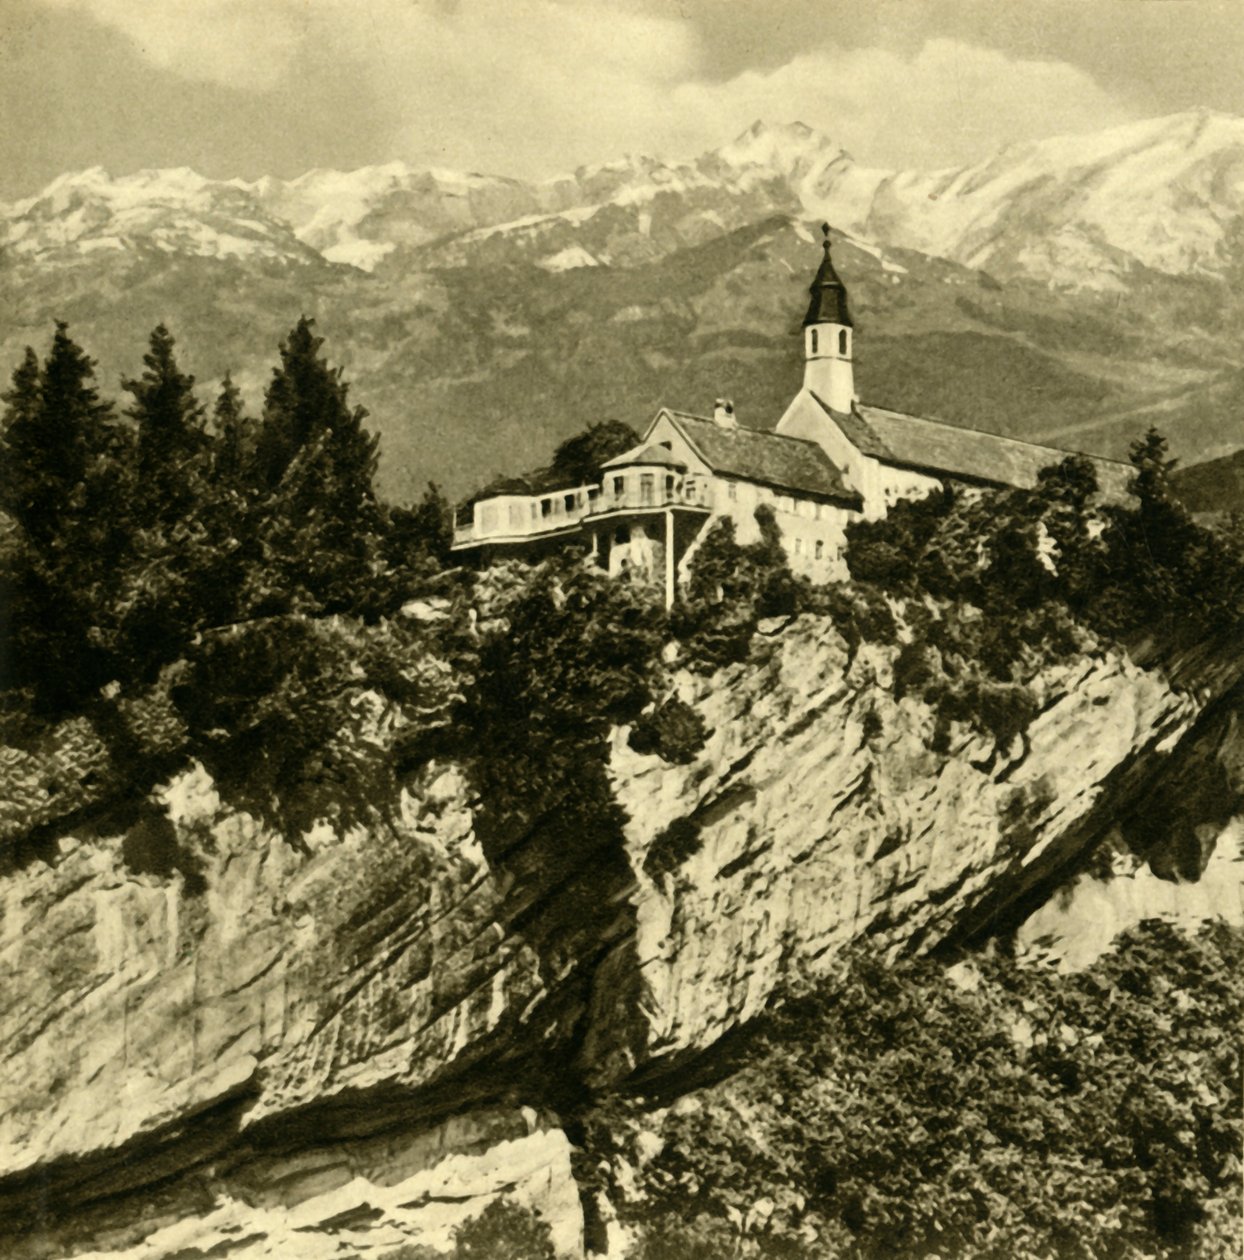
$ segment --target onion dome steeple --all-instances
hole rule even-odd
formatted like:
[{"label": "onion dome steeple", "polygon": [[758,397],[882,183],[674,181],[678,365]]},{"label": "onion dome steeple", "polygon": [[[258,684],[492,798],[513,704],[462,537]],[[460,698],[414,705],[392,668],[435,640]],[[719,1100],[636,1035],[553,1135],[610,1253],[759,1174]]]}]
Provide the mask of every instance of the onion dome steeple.
[{"label": "onion dome steeple", "polygon": [[815,324],[835,324],[848,327],[853,327],[848,307],[846,288],[835,270],[831,257],[830,228],[827,222],[822,227],[824,256],[810,288],[812,300],[803,323],[805,328]]}]

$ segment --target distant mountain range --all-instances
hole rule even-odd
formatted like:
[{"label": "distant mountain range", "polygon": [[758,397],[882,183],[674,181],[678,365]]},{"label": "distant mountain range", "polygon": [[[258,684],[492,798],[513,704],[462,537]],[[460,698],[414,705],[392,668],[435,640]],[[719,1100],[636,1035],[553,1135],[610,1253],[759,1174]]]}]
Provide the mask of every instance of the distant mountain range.
[{"label": "distant mountain range", "polygon": [[351,172],[313,171],[293,180],[214,181],[182,168],[113,178],[98,169],[61,176],[36,196],[0,208],[0,360],[6,372],[27,342],[43,347],[58,316],[99,360],[105,390],[136,368],[149,327],[164,319],[179,338],[184,363],[208,384],[230,367],[256,408],[281,335],[304,312],[313,315],[383,436],[382,487],[396,499],[417,494],[428,477],[461,494],[495,473],[540,462],[555,442],[591,421],[613,416],[641,426],[662,402],[699,412],[728,392],[747,424],[771,425],[799,381],[803,294],[818,260],[816,225],[825,218],[835,226],[835,259],[850,288],[857,325],[857,385],[866,400],[1006,433],[1116,455],[1147,425],[1156,422],[1188,464],[1226,455],[1244,444],[1244,119],[1200,112],[1010,148],[972,168],[900,173],[864,167],[826,137],[799,124],[753,127],[729,145],[682,164],[631,157],[540,183],[387,164]]}]

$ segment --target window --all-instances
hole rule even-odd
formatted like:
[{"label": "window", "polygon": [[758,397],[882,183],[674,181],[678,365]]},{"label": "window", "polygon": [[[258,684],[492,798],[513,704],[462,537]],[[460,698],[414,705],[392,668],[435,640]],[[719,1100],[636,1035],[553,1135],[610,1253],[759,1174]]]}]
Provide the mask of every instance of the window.
[{"label": "window", "polygon": [[727,495],[729,500],[733,501],[737,500],[737,483],[733,481],[727,481]]},{"label": "window", "polygon": [[552,499],[541,499],[540,506],[542,517],[547,517],[551,515],[552,511]]},{"label": "window", "polygon": [[623,494],[625,481],[624,477],[620,476],[615,476],[612,480],[612,492],[615,497],[619,497]]},{"label": "window", "polygon": [[816,329],[812,328],[810,331],[810,351],[812,355],[816,355],[818,351],[818,334]]},{"label": "window", "polygon": [[576,495],[572,493],[564,496],[565,510],[569,513],[574,511],[576,503]]},{"label": "window", "polygon": [[815,559],[820,560],[823,558],[824,548],[824,544],[822,540],[816,540],[815,545]]},{"label": "window", "polygon": [[655,496],[655,475],[647,472],[640,475],[640,498],[642,504],[653,504]]},{"label": "window", "polygon": [[665,486],[667,497],[673,498],[675,488],[675,476],[667,473],[665,481]]},{"label": "window", "polygon": [[844,329],[839,332],[839,354],[846,357],[848,350],[848,332]]},{"label": "window", "polygon": [[797,536],[794,541],[794,550],[796,555],[802,555],[803,549],[803,539]]}]

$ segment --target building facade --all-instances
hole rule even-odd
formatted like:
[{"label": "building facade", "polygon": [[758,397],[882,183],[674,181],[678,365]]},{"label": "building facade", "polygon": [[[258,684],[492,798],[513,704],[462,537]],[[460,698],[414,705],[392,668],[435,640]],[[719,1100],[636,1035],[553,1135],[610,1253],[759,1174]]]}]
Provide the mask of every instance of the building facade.
[{"label": "building facade", "polygon": [[[811,301],[803,325],[805,363],[802,386],[771,431],[741,427],[728,400],[719,399],[711,417],[662,408],[649,424],[639,444],[604,464],[599,483],[490,495],[461,508],[455,527],[453,550],[483,562],[506,554],[534,558],[572,538],[583,542],[593,563],[615,576],[625,573],[659,585],[671,605],[696,548],[714,518],[731,517],[740,543],[754,541],[759,533],[754,511],[764,503],[773,510],[792,570],[819,582],[844,577],[845,528],[852,520],[881,518],[898,499],[922,496],[950,482],[981,487],[1032,487],[1040,469],[1065,458],[1069,452],[863,404],[855,394],[853,375],[854,330],[846,288],[833,266],[827,224],[822,259],[810,289]],[[1114,500],[1125,494],[1130,465],[1093,458],[1103,496]]]}]

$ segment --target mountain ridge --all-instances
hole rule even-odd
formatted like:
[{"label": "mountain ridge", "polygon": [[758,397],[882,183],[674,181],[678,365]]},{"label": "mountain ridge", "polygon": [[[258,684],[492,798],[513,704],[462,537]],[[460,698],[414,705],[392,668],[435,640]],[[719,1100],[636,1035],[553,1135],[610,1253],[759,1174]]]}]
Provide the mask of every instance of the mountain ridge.
[{"label": "mountain ridge", "polygon": [[[556,443],[594,420],[615,417],[641,427],[660,404],[700,410],[717,394],[733,394],[747,422],[767,428],[799,384],[798,321],[819,252],[819,222],[829,219],[859,325],[856,380],[865,401],[1117,458],[1149,423],[1158,423],[1185,464],[1224,455],[1241,444],[1237,385],[1244,368],[1244,306],[1233,280],[1244,275],[1244,119],[1187,113],[1088,136],[1036,142],[955,171],[891,173],[862,166],[830,138],[802,124],[753,125],[728,144],[683,164],[640,156],[599,163],[538,183],[389,163],[348,172],[312,170],[293,180],[210,180],[185,167],[113,177],[97,168],[63,176],[34,196],[0,209],[0,355],[11,365],[61,317],[99,362],[103,385],[134,373],[144,332],[159,321],[173,329],[186,365],[205,383],[230,370],[256,408],[280,338],[302,313],[314,316],[382,437],[381,488],[396,499],[417,497],[428,477],[466,494],[496,473],[541,463]],[[1128,182],[1156,154],[1151,181],[1182,171],[1182,183],[1158,197]],[[1092,225],[1112,203],[1136,250],[1131,251]]]}]

